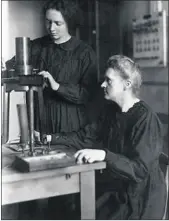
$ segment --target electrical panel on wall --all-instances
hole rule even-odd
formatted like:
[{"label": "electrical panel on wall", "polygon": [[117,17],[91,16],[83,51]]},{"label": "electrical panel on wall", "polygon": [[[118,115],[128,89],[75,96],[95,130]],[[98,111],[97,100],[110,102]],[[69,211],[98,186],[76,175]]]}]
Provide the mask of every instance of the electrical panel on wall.
[{"label": "electrical panel on wall", "polygon": [[141,19],[133,19],[132,27],[133,35],[133,57],[136,62],[141,66],[139,67],[165,67],[167,64],[167,50],[168,52],[167,46],[168,48],[167,41],[167,17],[165,9],[164,11],[158,12],[154,12],[154,13],[150,15],[146,15]]}]

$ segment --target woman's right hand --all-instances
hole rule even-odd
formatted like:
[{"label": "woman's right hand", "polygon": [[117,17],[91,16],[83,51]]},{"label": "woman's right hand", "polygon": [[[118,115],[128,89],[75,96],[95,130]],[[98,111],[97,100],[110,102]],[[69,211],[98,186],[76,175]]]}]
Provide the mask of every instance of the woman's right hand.
[{"label": "woman's right hand", "polygon": [[[58,90],[60,85],[58,85],[60,84],[56,82],[51,74],[47,71],[43,71],[39,72],[39,75],[43,76],[47,81],[48,79],[51,88],[55,91],[57,91]],[[47,86],[45,82],[44,87],[46,87]]]}]

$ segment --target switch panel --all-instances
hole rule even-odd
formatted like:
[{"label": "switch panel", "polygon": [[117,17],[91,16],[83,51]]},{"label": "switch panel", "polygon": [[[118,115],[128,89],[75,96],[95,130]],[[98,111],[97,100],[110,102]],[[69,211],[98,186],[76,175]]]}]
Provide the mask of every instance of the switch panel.
[{"label": "switch panel", "polygon": [[132,27],[133,37],[133,57],[136,62],[142,67],[165,67],[167,64],[167,50],[168,52],[167,45],[167,17],[165,9],[164,11],[154,13],[151,15],[146,15],[141,19],[133,19]]}]

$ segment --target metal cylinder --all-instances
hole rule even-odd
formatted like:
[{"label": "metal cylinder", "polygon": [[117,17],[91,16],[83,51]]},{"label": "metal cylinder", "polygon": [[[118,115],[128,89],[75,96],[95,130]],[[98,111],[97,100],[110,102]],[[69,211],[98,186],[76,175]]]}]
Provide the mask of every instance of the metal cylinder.
[{"label": "metal cylinder", "polygon": [[17,109],[19,121],[20,131],[20,143],[23,144],[28,144],[29,138],[28,120],[27,109],[27,108],[26,104],[17,104]]},{"label": "metal cylinder", "polygon": [[18,37],[15,39],[16,47],[16,65],[30,65],[30,38],[26,37]]},{"label": "metal cylinder", "polygon": [[32,73],[32,66],[30,65],[16,65],[16,68],[15,68],[17,75],[31,75]]}]

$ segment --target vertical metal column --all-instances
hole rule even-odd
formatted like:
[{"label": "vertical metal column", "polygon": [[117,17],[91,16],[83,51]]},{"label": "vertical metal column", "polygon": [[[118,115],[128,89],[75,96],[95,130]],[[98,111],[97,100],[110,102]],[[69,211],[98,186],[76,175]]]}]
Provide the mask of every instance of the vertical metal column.
[{"label": "vertical metal column", "polygon": [[29,116],[29,127],[30,143],[30,155],[33,156],[34,154],[34,99],[33,101],[34,96],[34,92],[32,87],[30,87],[28,93],[27,91],[28,95],[28,100]]},{"label": "vertical metal column", "polygon": [[2,124],[2,144],[8,143],[7,142],[9,138],[9,117],[10,101],[10,92],[7,92],[6,89],[6,84],[4,84],[3,87],[3,106],[2,115],[3,119]]}]

